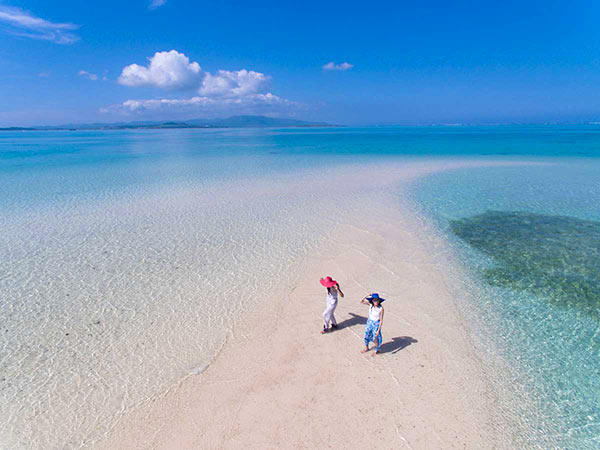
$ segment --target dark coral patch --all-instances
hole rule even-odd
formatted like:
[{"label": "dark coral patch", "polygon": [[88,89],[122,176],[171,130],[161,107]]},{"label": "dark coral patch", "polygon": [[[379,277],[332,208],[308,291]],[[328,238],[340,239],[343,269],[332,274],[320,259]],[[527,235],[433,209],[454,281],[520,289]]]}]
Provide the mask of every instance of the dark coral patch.
[{"label": "dark coral patch", "polygon": [[562,307],[577,308],[583,312],[596,318],[600,318],[600,222],[578,219],[573,217],[538,214],[527,212],[489,211],[483,214],[467,218],[451,221],[450,225],[453,232],[470,245],[490,256],[497,263],[495,267],[484,270],[485,279],[493,285],[528,291]]}]

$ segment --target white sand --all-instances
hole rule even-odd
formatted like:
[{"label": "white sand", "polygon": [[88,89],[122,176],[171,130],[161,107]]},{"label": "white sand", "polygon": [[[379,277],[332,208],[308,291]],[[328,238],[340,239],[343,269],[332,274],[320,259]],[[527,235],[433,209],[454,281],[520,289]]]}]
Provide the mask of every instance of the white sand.
[{"label": "white sand", "polygon": [[[235,331],[213,363],[201,374],[187,377],[166,393],[127,413],[98,448],[105,449],[285,449],[289,448],[388,449],[481,449],[510,447],[510,438],[501,435],[503,427],[495,405],[498,401],[455,305],[461,300],[457,280],[461,275],[454,266],[447,246],[413,210],[407,200],[397,196],[374,196],[371,202],[361,202],[361,209],[343,215],[335,226],[335,239],[302,266],[306,268],[293,286],[283,286],[288,295],[267,298]],[[382,355],[361,354],[367,307],[359,304],[360,297],[375,290],[387,298],[383,331],[384,345]],[[418,176],[447,168],[476,163],[434,163],[382,168],[379,185],[397,190]],[[321,336],[321,314],[325,305],[325,291],[317,281],[328,274],[338,279],[346,296],[340,300],[336,315],[341,329]],[[353,181],[340,178],[338,186],[347,183],[349,190]]]}]

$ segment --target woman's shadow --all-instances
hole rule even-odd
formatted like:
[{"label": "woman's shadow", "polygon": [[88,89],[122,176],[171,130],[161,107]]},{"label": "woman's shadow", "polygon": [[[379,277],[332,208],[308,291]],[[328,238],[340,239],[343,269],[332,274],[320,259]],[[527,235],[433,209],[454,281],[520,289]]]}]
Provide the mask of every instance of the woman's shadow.
[{"label": "woman's shadow", "polygon": [[400,337],[395,337],[390,341],[383,343],[380,349],[379,353],[390,353],[394,354],[400,351],[414,343],[419,341],[409,336],[402,336]]},{"label": "woman's shadow", "polygon": [[338,329],[342,329],[351,327],[355,325],[364,324],[366,323],[367,319],[366,317],[352,313],[348,313],[351,317],[342,321],[338,323]]},{"label": "woman's shadow", "polygon": [[[419,341],[409,336],[402,336],[400,337],[395,337],[390,341],[382,343],[379,354],[390,353],[394,354]],[[343,321],[338,323],[338,329],[341,329],[351,327],[355,325],[366,324],[367,318],[363,316],[352,313],[349,313],[351,317]]]}]

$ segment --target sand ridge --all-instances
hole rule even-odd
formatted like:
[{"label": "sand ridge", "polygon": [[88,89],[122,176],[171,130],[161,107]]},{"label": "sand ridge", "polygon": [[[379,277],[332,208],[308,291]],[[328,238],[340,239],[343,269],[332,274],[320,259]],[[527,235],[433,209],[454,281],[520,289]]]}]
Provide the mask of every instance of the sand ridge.
[{"label": "sand ridge", "polygon": [[[213,363],[200,375],[189,376],[168,392],[126,415],[97,448],[106,449],[211,449],[397,448],[416,449],[509,448],[508,438],[500,435],[494,394],[454,305],[457,293],[452,268],[446,267],[448,247],[401,198],[385,201],[364,202],[351,220],[348,215],[335,224],[334,238],[302,266],[306,268],[282,299],[270,299],[245,318]],[[367,308],[358,302],[363,295],[376,290],[386,297],[382,355],[360,354]],[[330,274],[339,280],[346,296],[340,300],[336,315],[341,329],[327,335],[320,335],[325,294],[317,279]],[[444,167],[424,169],[406,168],[406,180]]]}]

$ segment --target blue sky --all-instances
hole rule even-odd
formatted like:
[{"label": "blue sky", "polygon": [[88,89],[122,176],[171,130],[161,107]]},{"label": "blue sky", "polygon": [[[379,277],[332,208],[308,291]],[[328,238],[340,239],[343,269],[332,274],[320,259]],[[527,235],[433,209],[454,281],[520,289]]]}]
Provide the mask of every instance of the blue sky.
[{"label": "blue sky", "polygon": [[284,4],[280,1],[216,2],[161,0],[106,1],[99,4],[79,1],[0,0],[0,126],[211,117],[253,113],[347,124],[395,124],[599,121],[600,113],[600,1],[478,1],[312,2]]}]

